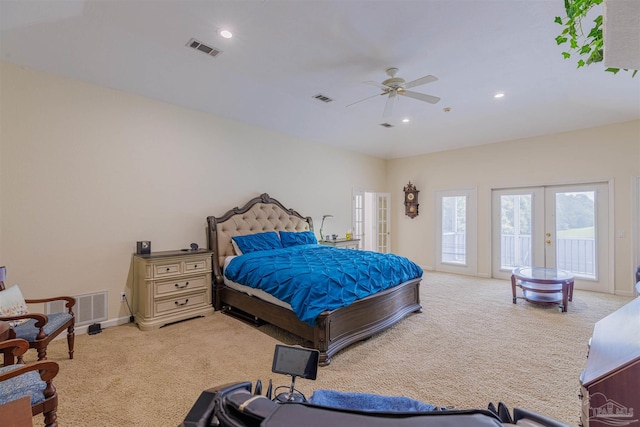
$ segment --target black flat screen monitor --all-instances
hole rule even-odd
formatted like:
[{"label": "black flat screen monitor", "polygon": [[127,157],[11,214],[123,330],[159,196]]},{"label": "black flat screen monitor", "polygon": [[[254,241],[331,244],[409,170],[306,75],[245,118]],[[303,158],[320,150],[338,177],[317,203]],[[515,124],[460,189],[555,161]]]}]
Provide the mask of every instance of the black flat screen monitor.
[{"label": "black flat screen monitor", "polygon": [[294,347],[276,344],[275,349],[272,367],[272,372],[298,377],[311,380],[316,380],[319,357],[319,350],[311,349],[300,347]]}]

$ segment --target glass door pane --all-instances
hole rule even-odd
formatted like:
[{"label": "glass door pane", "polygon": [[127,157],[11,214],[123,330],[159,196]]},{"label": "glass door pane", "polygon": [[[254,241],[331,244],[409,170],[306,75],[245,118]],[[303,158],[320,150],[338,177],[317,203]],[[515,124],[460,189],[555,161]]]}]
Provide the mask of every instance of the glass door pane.
[{"label": "glass door pane", "polygon": [[442,198],[442,202],[441,257],[442,263],[466,264],[466,218],[467,214],[466,205],[467,198],[464,196],[446,196]]},{"label": "glass door pane", "polygon": [[436,229],[435,227],[436,258],[435,269],[441,271],[459,274],[477,275],[478,246],[477,239],[478,232],[477,221],[478,213],[476,189],[436,190],[435,197]]},{"label": "glass door pane", "polygon": [[377,193],[377,251],[383,253],[387,253],[390,251],[389,232],[389,221],[388,217],[389,213],[389,203],[390,195],[387,193]]},{"label": "glass door pane", "polygon": [[545,256],[542,236],[544,228],[544,189],[540,187],[530,187],[530,188],[496,189],[492,191],[492,277],[509,280],[514,268],[540,266],[539,264],[544,262]]},{"label": "glass door pane", "polygon": [[532,196],[529,194],[516,195],[500,195],[500,269],[512,269],[523,266],[532,266],[532,241],[531,237],[532,223]]},{"label": "glass door pane", "polygon": [[555,262],[556,268],[571,272],[584,278],[597,279],[596,258],[596,210],[595,201],[596,195],[595,191],[583,191],[579,192],[555,192]]},{"label": "glass door pane", "polygon": [[360,239],[361,247],[364,243],[364,192],[360,191],[354,191],[353,198],[353,211],[352,215],[353,219],[352,224],[352,235],[354,239]]}]

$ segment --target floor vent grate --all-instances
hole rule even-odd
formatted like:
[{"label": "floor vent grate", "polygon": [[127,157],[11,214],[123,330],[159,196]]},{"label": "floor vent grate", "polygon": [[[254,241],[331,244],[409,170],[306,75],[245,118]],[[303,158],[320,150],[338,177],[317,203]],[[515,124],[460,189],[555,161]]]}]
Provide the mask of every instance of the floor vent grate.
[{"label": "floor vent grate", "polygon": [[[76,300],[76,304],[73,309],[76,320],[75,326],[81,326],[107,320],[107,305],[108,295],[107,291],[104,291],[95,293],[79,295],[75,296]],[[53,301],[45,304],[45,314],[50,314],[62,312],[66,312],[65,301]]]}]

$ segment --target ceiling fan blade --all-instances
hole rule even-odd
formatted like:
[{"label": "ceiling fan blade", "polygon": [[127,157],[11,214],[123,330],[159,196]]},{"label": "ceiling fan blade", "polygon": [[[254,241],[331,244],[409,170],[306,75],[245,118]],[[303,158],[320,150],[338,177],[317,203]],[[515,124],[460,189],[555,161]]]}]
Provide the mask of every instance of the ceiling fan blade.
[{"label": "ceiling fan blade", "polygon": [[368,100],[378,96],[384,95],[384,93],[379,93],[381,94],[376,94],[360,100],[347,105],[345,106],[348,107],[352,106],[354,105]]},{"label": "ceiling fan blade", "polygon": [[420,93],[409,91],[403,91],[399,94],[412,98],[433,104],[434,104],[440,101],[440,98],[435,96]]},{"label": "ceiling fan blade", "polygon": [[408,82],[404,85],[405,88],[409,88],[433,82],[438,80],[436,76],[431,75],[427,75],[418,79]]},{"label": "ceiling fan blade", "polygon": [[391,115],[396,98],[397,91],[396,90],[392,90],[389,94],[389,96],[386,102],[384,111],[383,116],[384,117],[388,117]]},{"label": "ceiling fan blade", "polygon": [[372,85],[376,87],[377,87],[382,90],[388,91],[390,88],[389,86],[383,85],[377,82],[373,81],[366,81],[362,83]]}]

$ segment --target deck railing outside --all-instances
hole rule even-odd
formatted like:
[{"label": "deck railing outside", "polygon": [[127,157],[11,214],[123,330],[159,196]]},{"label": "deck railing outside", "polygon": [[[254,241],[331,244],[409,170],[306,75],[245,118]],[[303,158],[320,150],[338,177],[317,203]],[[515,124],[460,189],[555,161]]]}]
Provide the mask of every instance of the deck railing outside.
[{"label": "deck railing outside", "polygon": [[[556,268],[578,274],[588,276],[595,276],[595,238],[558,238],[556,241]],[[501,235],[501,266],[504,268],[513,268],[521,266],[531,266],[531,235],[521,235],[517,237],[513,235]]]}]

